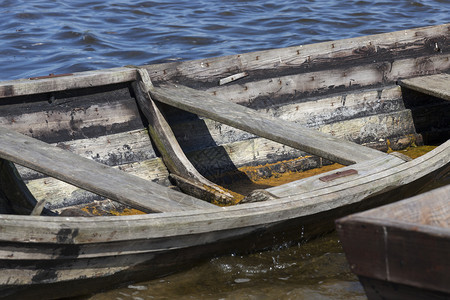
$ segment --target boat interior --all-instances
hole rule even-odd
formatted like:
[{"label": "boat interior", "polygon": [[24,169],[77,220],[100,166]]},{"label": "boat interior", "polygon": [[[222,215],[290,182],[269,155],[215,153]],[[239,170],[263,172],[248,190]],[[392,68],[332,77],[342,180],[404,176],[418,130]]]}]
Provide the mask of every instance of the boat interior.
[{"label": "boat interior", "polygon": [[[181,62],[39,77],[0,83],[0,122],[3,145],[6,150],[1,154],[1,213],[44,215],[120,215],[215,207],[261,201],[300,192],[300,185],[285,185],[275,188],[259,180],[326,167],[327,174],[314,177],[326,182],[364,172],[343,167],[361,165],[368,171],[373,167],[363,162],[381,160],[385,168],[409,160],[402,154],[390,155],[385,154],[423,145],[437,146],[450,138],[448,117],[450,110],[448,88],[450,64],[447,53],[446,25],[434,30],[425,28],[420,32],[394,33],[404,39],[394,43],[385,42],[385,35],[339,41],[188,62]],[[155,197],[150,207],[139,202],[146,194]],[[175,199],[179,207],[173,203],[159,204],[163,198]],[[148,185],[145,190],[134,189],[135,196],[127,196],[134,187]],[[183,200],[180,191],[193,196]],[[243,183],[248,183],[251,188],[242,188]]]}]

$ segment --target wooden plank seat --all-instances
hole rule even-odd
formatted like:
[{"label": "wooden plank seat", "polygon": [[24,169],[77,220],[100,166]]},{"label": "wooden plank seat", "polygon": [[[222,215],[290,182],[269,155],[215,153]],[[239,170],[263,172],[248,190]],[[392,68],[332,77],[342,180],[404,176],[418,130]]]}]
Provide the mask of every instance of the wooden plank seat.
[{"label": "wooden plank seat", "polygon": [[205,92],[193,89],[185,86],[169,84],[165,84],[158,87],[152,87],[149,91],[151,97],[155,100],[222,123],[286,145],[313,154],[323,157],[332,161],[347,165],[386,156],[387,154],[349,141],[335,138],[330,135],[324,134],[315,130],[304,127],[294,123],[277,118],[267,116],[252,109],[212,96]]},{"label": "wooden plank seat", "polygon": [[75,154],[0,126],[0,158],[13,162],[74,185],[86,190],[146,212],[170,212],[197,209],[218,209],[217,206],[129,174]]},{"label": "wooden plank seat", "polygon": [[443,73],[439,74],[427,76],[416,77],[399,81],[399,85],[405,88],[411,89],[419,92],[439,98],[450,101],[450,74]]}]

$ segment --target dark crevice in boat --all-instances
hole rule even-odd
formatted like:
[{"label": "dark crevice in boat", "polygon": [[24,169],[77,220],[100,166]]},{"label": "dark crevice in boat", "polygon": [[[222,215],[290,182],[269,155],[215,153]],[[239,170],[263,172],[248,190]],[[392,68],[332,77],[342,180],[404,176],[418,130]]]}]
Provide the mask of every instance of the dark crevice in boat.
[{"label": "dark crevice in boat", "polygon": [[435,144],[437,145],[449,139],[450,139],[450,125],[448,117],[450,116],[450,101],[445,100],[418,92],[407,88],[402,87],[402,91],[405,107],[411,110],[416,129],[422,136],[425,144],[430,145]]},{"label": "dark crevice in boat", "polygon": [[[26,185],[22,179],[14,164],[6,160],[0,159],[0,199],[2,202],[1,206],[5,209],[5,213],[8,213],[24,215],[30,215],[38,202]],[[56,214],[45,207],[40,214],[45,215],[54,215]]]}]

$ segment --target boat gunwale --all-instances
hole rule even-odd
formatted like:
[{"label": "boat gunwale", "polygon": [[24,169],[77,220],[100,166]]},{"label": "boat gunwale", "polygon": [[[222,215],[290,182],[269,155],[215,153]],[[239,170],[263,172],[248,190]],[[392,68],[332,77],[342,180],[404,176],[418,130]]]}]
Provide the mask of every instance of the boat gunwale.
[{"label": "boat gunwale", "polygon": [[[376,47],[377,42],[384,43],[388,41],[397,45],[421,36],[427,39],[427,33],[436,36],[450,31],[450,23],[435,25],[376,34],[303,45],[297,45],[284,48],[278,48],[209,58],[145,65],[139,67],[147,69],[152,79],[156,81],[164,81],[192,69],[205,68],[217,63],[215,76],[231,73],[225,62],[233,62],[245,70],[254,70],[281,69],[293,67],[291,62],[283,62],[281,54],[295,57],[299,56],[301,62],[313,55],[327,55],[353,49],[356,50],[362,47]],[[4,81],[0,81],[0,99],[10,97],[62,91],[69,89],[85,88],[112,84],[116,84],[135,81],[139,77],[136,70],[138,66],[125,66],[100,70],[94,70],[71,73],[66,76],[51,75],[41,79],[34,79],[26,78]],[[266,59],[264,63],[258,62],[258,58],[263,54],[271,58]],[[72,79],[82,79],[84,77],[85,81],[80,83]],[[16,86],[23,86],[17,90]]]},{"label": "boat gunwale", "polygon": [[433,236],[445,238],[450,238],[450,230],[447,228],[434,225],[424,224],[416,222],[410,222],[402,220],[397,220],[392,218],[371,216],[363,215],[359,216],[356,214],[344,218],[346,222],[357,224],[368,224],[389,230],[400,230],[408,231],[408,230]]}]

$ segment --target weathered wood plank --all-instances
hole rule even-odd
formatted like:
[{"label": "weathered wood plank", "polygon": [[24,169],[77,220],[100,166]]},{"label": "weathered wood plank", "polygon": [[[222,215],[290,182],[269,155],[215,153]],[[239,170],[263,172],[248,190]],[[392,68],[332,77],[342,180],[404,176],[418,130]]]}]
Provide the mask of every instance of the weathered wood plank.
[{"label": "weathered wood plank", "polygon": [[394,283],[399,283],[423,289],[432,290],[450,293],[450,288],[448,284],[450,277],[448,270],[450,266],[450,230],[450,208],[448,204],[450,189],[450,185],[388,205],[346,217],[337,221],[337,228],[342,241],[344,249],[353,271],[358,275]]},{"label": "weathered wood plank", "polygon": [[0,83],[0,98],[50,92],[67,90],[71,89],[84,88],[105,85],[132,81],[136,79],[136,70],[129,68],[114,68],[98,71],[91,71],[76,73],[70,76],[50,78],[46,78],[34,80],[26,79],[10,81],[7,81]]},{"label": "weathered wood plank", "polygon": [[203,177],[195,168],[185,155],[177,141],[173,132],[157,105],[150,96],[148,92],[153,86],[147,71],[144,69],[137,69],[140,76],[140,80],[134,83],[133,86],[136,96],[137,101],[148,121],[150,134],[158,149],[162,156],[164,162],[171,173],[177,175],[174,179],[179,183],[177,178],[182,179],[183,184],[178,184],[183,191],[195,197],[206,196],[206,201],[217,201],[221,203],[233,203],[233,196],[228,191]]},{"label": "weathered wood plank", "polygon": [[2,106],[0,110],[0,126],[6,127],[10,129],[33,137],[49,143],[69,141],[82,138],[94,138],[103,135],[108,135],[128,131],[135,130],[143,128],[142,120],[139,117],[138,109],[134,99],[130,97],[123,99],[113,99],[106,97],[98,101],[92,95],[91,99],[74,100],[72,99],[57,99],[51,104],[46,101],[34,101],[31,99],[25,103]]},{"label": "weathered wood plank", "polygon": [[[344,167],[336,171],[332,171],[289,183],[279,186],[267,189],[267,191],[277,197],[287,197],[294,194],[300,194],[313,191],[330,188],[330,187],[367,176],[392,168],[404,163],[405,161],[395,156],[389,155],[389,156],[373,160],[360,163],[355,165]],[[355,170],[357,173],[329,181],[323,181],[319,179],[325,176],[334,174],[337,172],[343,172],[348,170]]]},{"label": "weathered wood plank", "polygon": [[[47,209],[58,209],[64,207],[86,203],[91,201],[105,199],[101,196],[87,191],[52,177],[43,177],[41,178],[33,179],[26,182],[27,187],[33,195],[38,201],[45,200]],[[151,181],[164,186],[170,186],[169,178],[169,174],[166,167],[160,158],[157,158],[149,160],[143,161],[117,166],[115,168],[134,176],[141,178],[147,181]],[[25,169],[23,167],[19,169]]]},{"label": "weathered wood plank", "polygon": [[[374,60],[381,62],[390,62],[392,55],[402,58],[422,56],[422,63],[417,61],[419,68],[415,68],[414,74],[403,73],[395,79],[404,76],[408,77],[420,75],[416,72],[436,72],[447,69],[442,65],[435,63],[436,69],[422,67],[428,63],[426,55],[448,49],[448,37],[449,24],[441,25],[354,38],[308,45],[302,45],[281,49],[268,50],[222,57],[180,62],[176,62],[145,66],[154,81],[165,81],[180,77],[195,84],[209,84],[214,87],[222,77],[248,71],[250,81],[253,76],[268,78],[262,74],[278,74],[273,77],[305,70],[317,71],[333,65],[334,67],[365,64]],[[137,80],[137,75],[135,70],[128,68],[116,68],[107,70],[76,73],[72,76],[32,80],[27,79],[4,82],[0,83],[0,98],[37,93],[43,93],[71,88],[79,88]],[[444,52],[442,57],[448,61],[448,55]],[[382,67],[382,63],[377,66]]]},{"label": "weathered wood plank", "polygon": [[113,200],[147,212],[154,211],[158,212],[186,210],[204,208],[215,208],[216,206],[131,175],[87,159],[82,158],[68,151],[63,150],[4,128],[0,127],[1,142],[0,147],[0,157],[25,166],[69,183]]},{"label": "weathered wood plank", "polygon": [[187,87],[171,85],[161,85],[163,86],[153,88],[150,92],[151,96],[156,100],[185,110],[252,133],[325,158],[346,165],[371,159],[385,155],[384,153],[343,140],[336,139],[331,136],[309,129],[300,126],[296,124],[275,118],[271,118],[254,110],[217,98],[210,96],[204,92],[195,90]]},{"label": "weathered wood plank", "polygon": [[[126,132],[102,136],[95,138],[89,138],[58,142],[51,145],[70,151],[82,157],[88,158],[100,163],[110,166],[124,166],[136,162],[142,162],[156,158],[156,154],[149,137],[147,129],[140,129]],[[43,176],[32,170],[19,166],[18,169],[20,174],[24,180],[29,180],[39,178]]]},{"label": "weathered wood plank", "polygon": [[428,76],[418,77],[407,79],[401,80],[399,83],[400,86],[407,88],[442,99],[450,100],[450,74],[447,74],[439,74]]},{"label": "weathered wood plank", "polygon": [[359,213],[358,215],[364,218],[374,218],[392,225],[394,224],[401,226],[398,222],[411,224],[415,224],[419,226],[430,226],[439,227],[445,229],[450,229],[450,204],[449,206],[450,184],[419,195],[409,199],[409,200],[391,204],[388,206],[383,206],[372,210]]},{"label": "weathered wood plank", "polygon": [[373,86],[393,84],[400,78],[405,78],[419,76],[426,74],[432,74],[450,69],[450,54],[446,55],[418,57],[395,60],[393,63],[389,61],[349,66],[343,66],[339,68],[305,72],[299,72],[283,76],[271,76],[267,78],[257,79],[240,84],[212,87],[206,90],[209,94],[237,103],[256,108],[262,108],[271,104],[278,104],[317,94],[323,94],[347,91],[355,87],[359,89],[366,86]]},{"label": "weathered wood plank", "polygon": [[165,81],[170,80],[174,77],[200,81],[204,84],[209,82],[213,87],[223,76],[232,75],[239,72],[248,72],[250,78],[256,73],[262,77],[262,73],[271,74],[280,74],[284,69],[287,73],[295,68],[296,72],[307,70],[329,69],[331,64],[334,67],[339,66],[360,65],[366,62],[380,61],[391,61],[392,56],[400,58],[423,56],[417,53],[429,54],[448,49],[448,42],[447,38],[450,24],[439,25],[359,37],[306,45],[301,45],[280,49],[275,49],[234,55],[216,58],[209,58],[191,61],[170,63],[148,66],[151,78],[155,81]]}]

